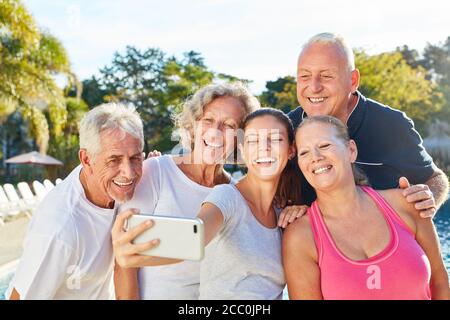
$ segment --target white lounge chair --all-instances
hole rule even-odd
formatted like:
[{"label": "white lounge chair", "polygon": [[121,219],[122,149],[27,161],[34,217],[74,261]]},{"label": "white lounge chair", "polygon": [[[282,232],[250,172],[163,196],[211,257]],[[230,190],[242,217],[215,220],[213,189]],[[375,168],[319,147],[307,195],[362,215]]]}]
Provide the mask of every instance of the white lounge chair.
[{"label": "white lounge chair", "polygon": [[12,203],[7,196],[3,187],[1,185],[0,188],[0,212],[2,217],[2,221],[4,222],[6,217],[10,216],[14,216],[20,213],[20,210],[19,203]]},{"label": "white lounge chair", "polygon": [[12,184],[4,184],[3,187],[5,191],[8,198],[14,207],[18,208],[19,209],[18,213],[17,211],[12,211],[11,210],[10,215],[18,215],[22,210],[30,219],[31,217],[31,210],[33,209],[26,205],[26,203],[19,196],[16,190]]},{"label": "white lounge chair", "polygon": [[33,210],[37,205],[39,201],[37,197],[33,194],[27,182],[19,182],[17,186],[24,202],[26,206]]},{"label": "white lounge chair", "polygon": [[63,181],[61,178],[57,178],[55,181],[55,185],[57,185]]},{"label": "white lounge chair", "polygon": [[45,187],[48,191],[51,191],[55,186],[50,180],[46,179],[45,179],[43,183]]},{"label": "white lounge chair", "polygon": [[33,186],[34,192],[38,198],[40,200],[41,200],[47,195],[48,191],[42,183],[36,180],[34,181],[33,182]]},{"label": "white lounge chair", "polygon": [[5,222],[4,221],[7,216],[7,213],[2,211],[1,210],[0,208],[0,226],[6,225],[5,224]]},{"label": "white lounge chair", "polygon": [[9,200],[6,195],[4,191],[2,186],[0,186],[0,225],[4,225],[5,224],[4,221],[7,216],[8,216],[10,209]]},{"label": "white lounge chair", "polygon": [[5,219],[7,215],[6,212],[0,211],[0,226],[6,225],[5,224],[4,219]]}]

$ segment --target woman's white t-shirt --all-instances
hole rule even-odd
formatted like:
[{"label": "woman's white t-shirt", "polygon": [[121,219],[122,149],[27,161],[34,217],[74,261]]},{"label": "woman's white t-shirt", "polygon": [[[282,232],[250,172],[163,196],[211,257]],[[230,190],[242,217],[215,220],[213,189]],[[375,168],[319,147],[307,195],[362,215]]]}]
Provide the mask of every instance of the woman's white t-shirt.
[{"label": "woman's white t-shirt", "polygon": [[[142,178],[137,187],[133,199],[120,206],[120,211],[130,208],[139,208],[141,214],[195,218],[198,214],[202,203],[212,189],[198,184],[187,177],[176,164],[171,154],[148,159],[144,161]],[[138,279],[141,299],[199,299],[200,262],[194,261],[185,261],[180,263],[170,265],[139,268]]]},{"label": "woman's white t-shirt", "polygon": [[277,227],[273,228],[268,228],[264,226],[256,219],[246,201],[235,185],[220,185],[215,187],[203,202],[212,204],[220,209],[224,219],[222,227],[214,238],[206,247],[205,256],[201,263],[200,282],[200,299],[215,300],[268,300],[281,299],[283,290],[286,283],[282,264],[281,247],[281,229]]}]

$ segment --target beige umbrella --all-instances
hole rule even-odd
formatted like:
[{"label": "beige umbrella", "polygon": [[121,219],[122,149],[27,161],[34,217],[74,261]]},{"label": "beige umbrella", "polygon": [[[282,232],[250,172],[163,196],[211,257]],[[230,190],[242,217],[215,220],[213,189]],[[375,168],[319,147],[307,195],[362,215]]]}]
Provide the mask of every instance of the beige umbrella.
[{"label": "beige umbrella", "polygon": [[[57,166],[63,166],[63,162],[50,156],[42,154],[36,151],[27,153],[10,158],[5,161],[7,164],[11,164],[16,165],[14,164],[23,165],[21,164],[46,167],[56,176],[56,170],[55,172]],[[36,172],[32,169],[32,178],[34,181]],[[22,176],[20,172],[19,177]]]},{"label": "beige umbrella", "polygon": [[62,166],[63,162],[52,157],[47,155],[44,155],[36,151],[33,151],[28,153],[16,156],[13,157],[6,160],[6,163],[11,164],[34,164],[38,165],[57,166]]}]

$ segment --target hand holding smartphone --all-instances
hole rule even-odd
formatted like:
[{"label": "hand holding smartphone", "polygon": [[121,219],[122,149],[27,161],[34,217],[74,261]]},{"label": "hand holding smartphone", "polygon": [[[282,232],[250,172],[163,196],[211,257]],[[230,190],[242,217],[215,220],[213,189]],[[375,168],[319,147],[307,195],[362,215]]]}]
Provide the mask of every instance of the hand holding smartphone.
[{"label": "hand holding smartphone", "polygon": [[159,238],[160,242],[158,246],[149,250],[141,252],[142,255],[152,256],[185,260],[193,260],[197,261],[202,259],[204,255],[204,228],[202,220],[197,218],[182,218],[165,216],[147,215],[132,215],[127,221],[126,229],[132,228],[148,220],[152,220],[154,223],[152,227],[141,234],[134,239],[133,244],[139,244],[147,242]]}]

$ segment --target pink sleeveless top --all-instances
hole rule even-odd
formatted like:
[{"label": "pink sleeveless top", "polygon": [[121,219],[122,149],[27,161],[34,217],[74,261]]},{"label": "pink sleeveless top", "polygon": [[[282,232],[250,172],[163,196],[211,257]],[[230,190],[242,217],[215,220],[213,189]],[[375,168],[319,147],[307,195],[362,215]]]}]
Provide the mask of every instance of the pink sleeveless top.
[{"label": "pink sleeveless top", "polygon": [[312,228],[317,249],[321,276],[321,287],[323,298],[327,300],[370,300],[374,299],[393,300],[427,300],[431,299],[429,284],[431,275],[431,270],[429,260],[415,239],[415,235],[386,201],[376,191],[369,187],[361,187],[372,199],[383,214],[390,231],[390,242],[382,252],[368,259],[356,261],[349,259],[338,249],[325,224],[316,200],[308,211],[308,215]]}]

